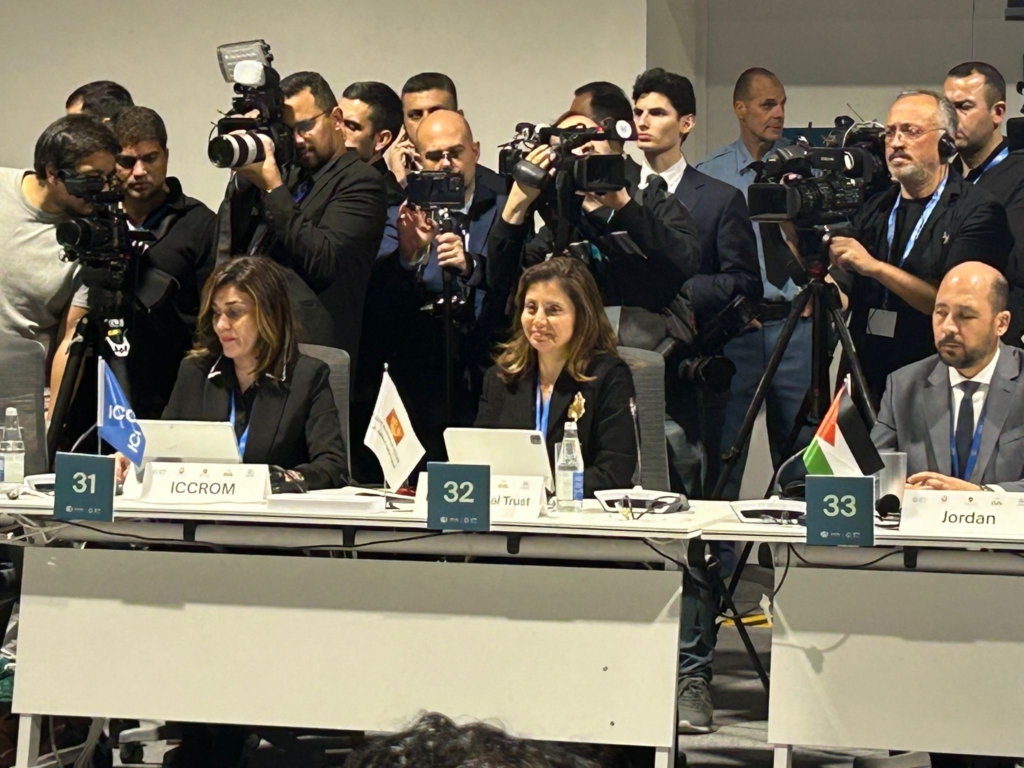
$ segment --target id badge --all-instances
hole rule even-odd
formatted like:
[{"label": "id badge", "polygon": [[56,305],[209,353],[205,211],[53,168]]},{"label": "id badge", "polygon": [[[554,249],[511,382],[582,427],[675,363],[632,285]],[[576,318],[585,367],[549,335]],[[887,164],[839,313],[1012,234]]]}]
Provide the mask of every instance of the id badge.
[{"label": "id badge", "polygon": [[868,314],[867,323],[867,334],[889,338],[894,338],[896,326],[897,312],[883,309],[870,309]]}]

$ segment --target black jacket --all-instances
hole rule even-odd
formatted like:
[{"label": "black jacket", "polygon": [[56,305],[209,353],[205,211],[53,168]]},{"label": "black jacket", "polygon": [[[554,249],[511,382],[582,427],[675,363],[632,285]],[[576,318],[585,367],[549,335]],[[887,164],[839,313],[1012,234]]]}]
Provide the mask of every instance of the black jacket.
[{"label": "black jacket", "polygon": [[1003,338],[1006,343],[1019,347],[1024,347],[1024,258],[1024,150],[1013,151],[998,165],[989,168],[990,161],[1008,145],[1005,140],[983,164],[967,175],[967,180],[988,191],[1003,205],[1014,240],[1014,246],[1006,272],[1011,287],[1009,304],[1011,312],[1010,328]]},{"label": "black jacket", "polygon": [[289,270],[289,292],[302,329],[301,341],[344,349],[356,360],[367,283],[383,231],[387,208],[384,181],[378,172],[362,161],[350,150],[313,173],[311,190],[296,204],[292,194],[307,176],[296,166],[285,171],[285,185],[262,197],[257,189],[235,176],[229,186],[227,196],[218,214],[218,261],[247,253],[268,255]]},{"label": "black jacket", "polygon": [[[268,378],[259,382],[254,405],[249,420],[249,434],[243,459],[245,463],[275,465],[284,469],[295,469],[303,474],[310,490],[341,487],[347,484],[346,458],[338,413],[329,383],[329,369],[325,363],[300,354],[286,372],[285,381],[278,385]],[[238,388],[231,361],[222,357],[212,363],[188,357],[181,364],[171,399],[163,415],[163,419],[203,421],[229,421],[231,392]]]},{"label": "black jacket", "polygon": [[170,192],[166,200],[142,225],[156,240],[144,244],[145,253],[140,262],[142,268],[136,290],[137,305],[129,335],[132,346],[128,361],[129,379],[131,383],[133,408],[139,418],[158,418],[169,400],[179,365],[191,346],[198,314],[201,290],[213,267],[213,247],[216,230],[214,213],[201,201],[185,196],[177,178],[169,177],[165,180]]},{"label": "black jacket", "polygon": [[[951,268],[965,261],[982,261],[1002,271],[1006,270],[1012,240],[1004,209],[987,191],[968,183],[958,173],[950,173],[943,194],[901,269],[936,286]],[[886,377],[898,368],[934,354],[934,343],[930,316],[919,312],[894,294],[888,294],[878,282],[860,275],[831,271],[850,298],[850,328],[872,393],[877,400],[883,394]],[[894,187],[870,199],[856,215],[852,223],[853,234],[871,255],[897,265],[902,253],[889,254],[887,239],[889,217],[901,188]],[[897,312],[895,336],[891,338],[866,334],[868,315],[875,307]]]},{"label": "black jacket", "polygon": [[381,158],[370,166],[379,172],[384,179],[386,189],[387,205],[389,208],[399,206],[404,202],[406,195],[404,187],[399,183],[383,158]]},{"label": "black jacket", "polygon": [[688,165],[675,191],[675,195],[693,217],[700,239],[701,263],[699,273],[687,281],[686,292],[692,304],[698,321],[709,321],[736,297],[744,296],[754,303],[760,302],[763,296],[763,284],[761,279],[756,240],[749,216],[748,208],[742,192],[736,188],[709,176]]},{"label": "black jacket", "polygon": [[[584,412],[578,423],[578,430],[584,462],[584,494],[591,498],[597,490],[631,488],[638,455],[635,426],[629,402],[635,399],[635,389],[628,365],[616,356],[603,354],[597,356],[587,368],[585,375],[595,377],[592,381],[577,382],[565,370],[556,382],[552,396],[546,442],[551,464],[554,469],[554,445],[562,440],[569,407],[578,392],[584,397]],[[507,384],[498,377],[496,366],[486,372],[476,427],[488,428],[535,429],[536,380],[534,375],[528,375],[516,382]]]},{"label": "black jacket", "polygon": [[[600,209],[584,216],[578,223],[575,240],[588,240],[608,258],[591,262],[606,305],[638,307],[657,313],[670,306],[679,293],[685,281],[698,273],[701,267],[700,243],[696,225],[685,207],[664,189],[651,193],[650,187],[642,192],[631,181],[628,188],[633,200],[608,219],[609,209]],[[528,243],[529,226],[507,224],[499,213],[489,241],[486,279],[488,288],[506,295],[514,289],[523,270],[545,260],[552,250],[553,236],[546,226]],[[623,240],[618,233],[625,233],[627,240]],[[635,252],[628,241],[637,247]]]}]

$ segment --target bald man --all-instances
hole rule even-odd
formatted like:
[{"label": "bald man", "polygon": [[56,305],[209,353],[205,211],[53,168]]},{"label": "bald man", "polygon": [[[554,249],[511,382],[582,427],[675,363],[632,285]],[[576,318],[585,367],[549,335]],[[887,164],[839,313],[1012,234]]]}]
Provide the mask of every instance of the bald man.
[{"label": "bald man", "polygon": [[[444,460],[443,429],[451,424],[472,426],[482,370],[503,318],[503,302],[492,308],[480,287],[484,276],[489,232],[506,199],[481,180],[479,163],[480,147],[467,120],[459,112],[443,109],[426,114],[416,128],[416,149],[425,171],[452,171],[462,176],[465,188],[465,206],[451,213],[459,224],[459,232],[441,232],[426,210],[418,210],[406,203],[390,208],[384,238],[371,278],[364,317],[365,327],[361,351],[367,362],[357,383],[357,396],[371,405],[379,387],[383,363],[389,363],[389,373],[400,391],[430,460]],[[446,270],[450,276],[458,327],[454,379],[458,386],[451,399],[459,406],[450,424],[445,415],[444,325],[439,308]]]},{"label": "bald man", "polygon": [[878,449],[900,451],[908,454],[908,482],[917,487],[944,490],[1004,490],[1024,493],[1024,381],[1021,350],[1000,342],[1010,323],[1007,281],[999,271],[982,262],[965,262],[949,270],[939,286],[931,318],[937,354],[902,368],[889,376],[877,421],[870,436]]}]

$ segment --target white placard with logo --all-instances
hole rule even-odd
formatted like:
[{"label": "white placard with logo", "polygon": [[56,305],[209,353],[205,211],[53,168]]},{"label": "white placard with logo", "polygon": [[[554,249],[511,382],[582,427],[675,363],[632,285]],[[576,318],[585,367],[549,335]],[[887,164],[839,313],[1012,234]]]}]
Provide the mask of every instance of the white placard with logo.
[{"label": "white placard with logo", "polygon": [[[543,478],[538,476],[515,476],[491,475],[490,516],[491,521],[536,519],[540,516],[546,502]],[[423,472],[418,475],[414,510],[414,514],[427,518],[427,473]]]},{"label": "white placard with logo", "polygon": [[269,467],[265,465],[245,464],[214,464],[159,462],[152,462],[146,466],[140,500],[148,503],[168,505],[206,505],[226,503],[263,503],[270,495]]},{"label": "white placard with logo", "polygon": [[975,538],[988,540],[1006,537],[1013,538],[1024,537],[1024,494],[977,491],[922,491],[907,489],[904,496],[899,531],[905,533],[961,539]]}]

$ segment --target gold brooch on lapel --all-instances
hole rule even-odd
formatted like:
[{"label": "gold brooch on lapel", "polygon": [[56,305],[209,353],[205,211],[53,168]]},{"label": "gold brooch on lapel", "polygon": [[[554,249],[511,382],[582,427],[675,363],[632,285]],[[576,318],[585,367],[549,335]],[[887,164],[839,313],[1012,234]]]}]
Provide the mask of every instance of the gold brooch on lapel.
[{"label": "gold brooch on lapel", "polygon": [[568,415],[571,420],[575,422],[578,422],[585,412],[585,398],[578,391],[568,410]]}]

